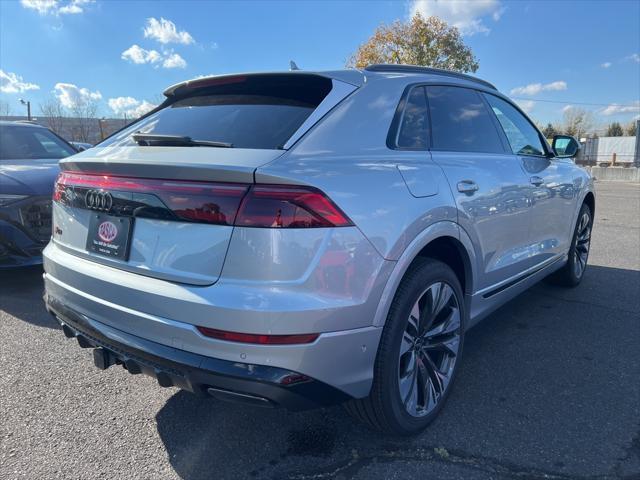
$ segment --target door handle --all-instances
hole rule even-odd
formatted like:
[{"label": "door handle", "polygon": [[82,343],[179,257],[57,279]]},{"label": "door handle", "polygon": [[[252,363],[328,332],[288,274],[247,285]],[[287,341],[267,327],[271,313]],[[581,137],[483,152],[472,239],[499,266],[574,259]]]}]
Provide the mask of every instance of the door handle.
[{"label": "door handle", "polygon": [[544,182],[543,178],[542,178],[538,176],[532,176],[530,179],[530,183],[534,185],[535,186],[539,186],[543,184]]},{"label": "door handle", "polygon": [[457,190],[462,193],[468,194],[472,194],[478,190],[479,188],[477,184],[474,181],[470,180],[463,180],[457,183]]}]

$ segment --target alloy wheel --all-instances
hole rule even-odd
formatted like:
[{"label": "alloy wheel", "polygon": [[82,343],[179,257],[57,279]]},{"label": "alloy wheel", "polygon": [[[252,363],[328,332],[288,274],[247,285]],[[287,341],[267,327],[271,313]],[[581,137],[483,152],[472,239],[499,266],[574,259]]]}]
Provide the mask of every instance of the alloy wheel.
[{"label": "alloy wheel", "polygon": [[573,253],[574,257],[573,262],[575,277],[580,279],[586,267],[590,247],[591,225],[591,218],[589,212],[584,211],[580,219],[576,233],[577,236],[575,248]]},{"label": "alloy wheel", "polygon": [[460,347],[461,333],[461,316],[458,297],[452,287],[444,282],[436,282],[429,286],[419,297],[413,306],[403,336],[399,356],[398,383],[401,400],[407,413],[415,417],[421,417],[431,412],[443,397],[451,382]]}]

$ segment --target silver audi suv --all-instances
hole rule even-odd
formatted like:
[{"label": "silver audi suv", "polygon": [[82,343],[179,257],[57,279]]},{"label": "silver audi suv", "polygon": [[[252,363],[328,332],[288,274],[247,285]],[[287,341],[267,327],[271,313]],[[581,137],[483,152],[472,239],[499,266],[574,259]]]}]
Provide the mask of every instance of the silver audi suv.
[{"label": "silver audi suv", "polygon": [[296,410],[340,403],[371,427],[396,434],[412,434],[424,428],[442,408],[461,363],[464,332],[501,305],[546,276],[560,285],[575,286],[582,280],[587,262],[595,204],[592,178],[571,160],[579,145],[572,137],[557,136],[551,146],[522,111],[488,82],[458,73],[411,66],[373,65],[363,70],[234,74],[190,80],[168,88],[161,106],[91,149],[61,161],[53,198],[53,236],[44,253],[47,308],[61,324],[66,336],[93,350],[95,365],[102,369],[121,364],[130,374],[152,374],[163,388],[173,386],[218,399]]}]

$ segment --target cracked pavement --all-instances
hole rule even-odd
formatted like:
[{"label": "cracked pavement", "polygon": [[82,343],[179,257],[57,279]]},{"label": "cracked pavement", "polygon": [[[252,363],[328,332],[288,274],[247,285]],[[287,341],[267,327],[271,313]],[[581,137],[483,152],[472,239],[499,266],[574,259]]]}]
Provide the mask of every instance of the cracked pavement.
[{"label": "cracked pavement", "polygon": [[640,184],[598,183],[596,218],[589,267],[581,287],[567,291],[541,283],[500,309],[467,334],[462,368],[447,406],[428,430],[418,437],[407,439],[380,436],[355,423],[340,407],[300,413],[259,409],[201,399],[183,391],[159,388],[151,378],[129,375],[120,367],[101,372],[93,367],[90,352],[65,339],[55,322],[46,313],[41,302],[42,284],[39,269],[0,273],[0,463],[0,479],[79,478],[248,479],[335,479],[452,478],[593,479],[640,478]]}]

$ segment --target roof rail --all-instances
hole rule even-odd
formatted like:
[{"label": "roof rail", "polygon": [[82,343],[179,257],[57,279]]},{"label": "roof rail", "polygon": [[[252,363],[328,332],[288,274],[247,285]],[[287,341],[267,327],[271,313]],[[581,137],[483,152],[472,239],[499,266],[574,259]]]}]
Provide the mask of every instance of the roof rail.
[{"label": "roof rail", "polygon": [[364,70],[375,72],[393,72],[418,73],[439,75],[455,77],[481,84],[494,90],[498,89],[492,84],[486,81],[473,76],[458,72],[443,69],[428,67],[414,65],[394,64],[373,64],[367,66]]}]

